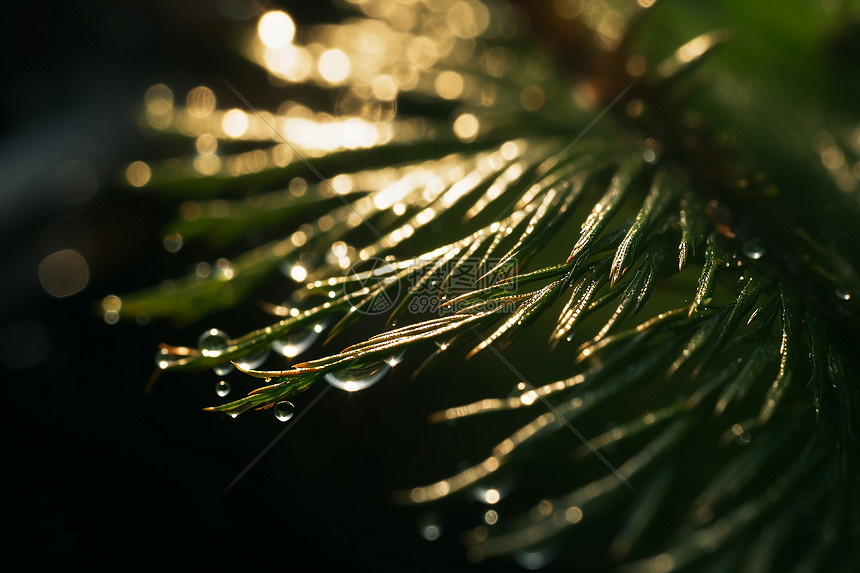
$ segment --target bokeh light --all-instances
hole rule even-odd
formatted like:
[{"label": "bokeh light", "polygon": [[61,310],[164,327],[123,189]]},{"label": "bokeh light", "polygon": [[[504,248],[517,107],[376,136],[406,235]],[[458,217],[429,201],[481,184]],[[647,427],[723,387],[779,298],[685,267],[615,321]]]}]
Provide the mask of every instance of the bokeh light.
[{"label": "bokeh light", "polygon": [[456,136],[462,141],[467,142],[474,140],[478,134],[479,126],[479,121],[474,114],[466,113],[458,116],[453,125],[453,129]]},{"label": "bokeh light", "polygon": [[269,11],[260,18],[258,25],[258,34],[260,39],[267,47],[275,49],[283,48],[289,45],[292,41],[295,34],[295,26],[293,21],[288,14],[282,11]]},{"label": "bokeh light", "polygon": [[214,111],[216,104],[216,98],[214,92],[209,88],[205,86],[200,86],[191,90],[188,94],[186,100],[186,105],[190,114],[196,118],[205,118]]},{"label": "bokeh light", "polygon": [[437,94],[444,99],[456,99],[462,95],[464,88],[464,84],[463,77],[459,73],[452,71],[444,71],[438,75],[435,81],[435,89]]},{"label": "bokeh light", "polygon": [[106,323],[111,324],[115,324],[119,319],[119,313],[122,303],[120,297],[113,295],[108,295],[102,300],[102,305],[104,312],[103,317]]},{"label": "bokeh light", "polygon": [[245,134],[249,125],[249,120],[247,114],[241,110],[233,108],[225,113],[222,120],[222,128],[227,136],[234,138],[238,138]]},{"label": "bokeh light", "polygon": [[128,166],[126,170],[126,179],[133,187],[143,187],[148,183],[151,177],[151,169],[148,164],[142,161],[135,161]]},{"label": "bokeh light", "polygon": [[350,59],[345,52],[339,49],[331,49],[324,52],[320,57],[318,65],[319,72],[324,79],[331,83],[338,83],[342,82],[348,77],[351,67]]},{"label": "bokeh light", "polygon": [[58,298],[63,298],[76,294],[85,288],[89,281],[89,269],[86,261],[82,255],[74,250],[67,249],[52,254],[44,258],[39,266],[39,276],[42,286],[47,293]]}]

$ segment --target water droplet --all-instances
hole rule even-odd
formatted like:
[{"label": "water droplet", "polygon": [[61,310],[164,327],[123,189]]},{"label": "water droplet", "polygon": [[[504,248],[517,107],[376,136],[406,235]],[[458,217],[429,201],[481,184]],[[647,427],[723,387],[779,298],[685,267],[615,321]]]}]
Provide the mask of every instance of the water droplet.
[{"label": "water droplet", "polygon": [[753,260],[757,260],[763,257],[766,251],[764,246],[758,239],[751,239],[744,244],[741,249],[744,255]]},{"label": "water droplet", "polygon": [[840,299],[844,301],[847,301],[851,299],[851,294],[845,291],[839,290],[837,290],[835,294]]},{"label": "water droplet", "polygon": [[312,346],[314,342],[318,339],[325,326],[322,322],[306,328],[288,334],[276,340],[272,344],[272,348],[275,352],[288,358],[292,358],[297,356]]},{"label": "water droplet", "polygon": [[282,422],[286,422],[293,417],[295,411],[295,407],[291,402],[287,401],[282,401],[275,404],[274,408],[274,412],[277,419]]},{"label": "water droplet", "polygon": [[231,387],[229,383],[223,380],[222,380],[218,382],[217,381],[215,389],[216,394],[220,397],[224,397],[228,395],[231,391]]},{"label": "water droplet", "polygon": [[246,355],[236,359],[235,362],[239,367],[245,370],[251,370],[257,368],[264,363],[270,354],[271,351],[268,347],[259,352]]},{"label": "water droplet", "polygon": [[216,375],[220,376],[224,376],[230,373],[233,369],[232,363],[228,362],[227,363],[219,364],[213,367],[213,371]]},{"label": "water droplet", "polygon": [[198,340],[198,347],[203,355],[209,357],[217,357],[224,353],[229,346],[229,336],[224,332],[218,329],[213,328],[203,333]]},{"label": "water droplet", "polygon": [[405,352],[401,352],[400,354],[370,365],[355,369],[327,373],[325,376],[326,381],[333,387],[350,392],[354,392],[365,389],[375,384],[390,371],[402,358]]}]

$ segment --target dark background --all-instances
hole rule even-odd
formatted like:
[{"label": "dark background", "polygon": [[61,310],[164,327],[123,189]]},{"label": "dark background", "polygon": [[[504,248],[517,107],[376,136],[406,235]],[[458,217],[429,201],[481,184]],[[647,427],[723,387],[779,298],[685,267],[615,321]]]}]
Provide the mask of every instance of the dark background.
[{"label": "dark background", "polygon": [[[40,568],[50,562],[98,564],[192,563],[199,568],[257,565],[287,570],[321,570],[343,565],[360,570],[431,571],[469,569],[458,533],[480,523],[481,507],[474,500],[428,508],[401,507],[390,501],[391,492],[449,476],[461,460],[479,461],[494,442],[479,423],[462,427],[428,427],[427,414],[467,398],[483,396],[490,382],[478,365],[457,374],[472,384],[466,391],[443,385],[449,373],[413,383],[407,373],[422,357],[410,357],[381,383],[356,395],[330,391],[226,493],[221,492],[286,427],[267,412],[231,419],[200,410],[215,401],[215,374],[163,376],[148,396],[144,393],[158,341],[191,345],[210,321],[178,330],[166,323],[107,325],[98,309],[104,295],[125,293],[182,275],[194,261],[187,251],[174,256],[161,249],[161,226],[174,215],[177,204],[121,187],[117,174],[128,161],[191,153],[193,142],[163,141],[142,135],[134,122],[146,87],[164,81],[180,96],[200,83],[216,89],[220,105],[241,107],[219,80],[226,77],[260,107],[285,97],[268,84],[264,74],[232,50],[242,33],[254,26],[260,4],[229,1],[162,2],[11,3],[1,21],[3,89],[0,98],[0,230],[3,244],[0,289],[0,346],[4,368],[0,417],[4,442],[5,520],[13,532],[3,536],[4,555],[25,568]],[[63,300],[49,296],[40,285],[37,266],[48,255],[63,249],[75,249],[87,260],[90,276],[86,289]],[[95,196],[81,204],[70,204],[56,190],[57,167],[81,158],[96,170],[99,182]],[[296,2],[285,6],[299,26],[336,19],[339,13],[327,3]],[[235,334],[270,321],[253,306],[224,319]],[[442,537],[431,544],[417,533],[429,510],[441,515]],[[227,378],[236,397],[252,386],[234,371]],[[309,404],[319,388],[295,399],[298,412]],[[480,567],[498,570],[512,565],[498,562]],[[482,438],[464,442],[463,431]]]}]

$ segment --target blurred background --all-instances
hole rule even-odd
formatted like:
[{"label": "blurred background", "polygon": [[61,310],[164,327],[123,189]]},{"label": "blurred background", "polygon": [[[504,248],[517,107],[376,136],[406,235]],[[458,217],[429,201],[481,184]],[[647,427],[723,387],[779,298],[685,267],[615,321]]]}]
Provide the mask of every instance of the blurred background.
[{"label": "blurred background", "polygon": [[[133,193],[118,183],[121,166],[142,157],[189,153],[191,143],[143,137],[136,123],[147,87],[164,81],[181,93],[203,82],[215,88],[224,102],[241,107],[220,81],[226,78],[262,108],[273,90],[263,72],[234,52],[235,42],[267,7],[258,2],[220,0],[127,2],[83,0],[61,3],[13,3],[0,23],[4,87],[0,95],[0,228],[3,246],[0,267],[0,363],[3,369],[2,418],[8,498],[4,512],[13,534],[4,536],[5,556],[18,555],[35,569],[50,561],[99,563],[180,560],[206,567],[256,563],[291,570],[323,570],[334,564],[378,570],[455,570],[467,565],[455,534],[463,527],[390,502],[390,491],[435,479],[454,468],[461,454],[444,447],[458,440],[453,427],[426,432],[427,398],[434,385],[415,386],[402,374],[389,375],[386,382],[359,395],[327,395],[224,496],[222,492],[285,427],[272,416],[244,416],[235,421],[200,410],[213,402],[216,375],[162,377],[148,396],[144,394],[158,341],[191,342],[202,326],[178,332],[169,324],[106,324],[100,304],[107,294],[128,292],[186,272],[189,261],[172,261],[161,245],[161,226],[176,213],[144,193]],[[327,2],[284,4],[298,25],[325,21],[339,16]],[[264,313],[251,308],[245,324],[234,317],[234,332],[260,325]],[[235,371],[228,379],[239,393],[250,389]],[[431,542],[421,536],[434,523],[439,539]],[[312,396],[295,401],[300,409]]]}]

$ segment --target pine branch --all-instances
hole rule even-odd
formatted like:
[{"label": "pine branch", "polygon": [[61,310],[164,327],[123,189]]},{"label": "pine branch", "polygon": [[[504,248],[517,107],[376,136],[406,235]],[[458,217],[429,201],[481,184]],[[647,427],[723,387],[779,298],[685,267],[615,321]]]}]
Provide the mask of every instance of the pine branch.
[{"label": "pine branch", "polygon": [[[851,542],[857,519],[845,509],[857,496],[856,366],[837,333],[857,316],[847,288],[860,284],[849,255],[824,250],[801,207],[807,190],[753,174],[757,153],[768,158],[777,145],[753,119],[738,123],[750,132],[728,134],[714,127],[740,105],[703,94],[702,86],[736,81],[731,57],[720,63],[715,50],[735,37],[728,30],[701,34],[667,52],[660,39],[638,42],[667,24],[688,37],[700,31],[676,22],[686,9],[585,2],[574,25],[563,22],[576,3],[506,5],[457,2],[442,26],[434,9],[418,1],[381,12],[382,0],[357,3],[364,16],[309,31],[305,42],[272,49],[261,36],[250,44],[251,59],[281,81],[316,84],[348,107],[340,118],[292,103],[275,113],[202,112],[191,98],[186,109],[174,109],[162,87],[148,95],[146,120],[157,130],[228,142],[240,138],[262,146],[229,156],[201,152],[197,158],[155,166],[150,182],[136,178],[141,164],[129,166],[129,182],[170,191],[198,179],[200,194],[217,192],[221,184],[293,180],[286,189],[254,196],[196,200],[169,230],[188,239],[207,236],[227,245],[251,228],[287,228],[289,234],[248,251],[210,277],[187,276],[169,293],[156,289],[121,298],[124,316],[170,316],[187,323],[242,302],[281,266],[300,284],[291,306],[270,305],[280,320],[234,339],[212,330],[196,347],[163,345],[157,358],[160,371],[235,366],[262,383],[245,397],[205,409],[235,415],[272,407],[324,381],[343,389],[359,389],[361,376],[376,381],[409,348],[432,352],[419,370],[439,361],[448,369],[487,350],[497,352],[536,332],[570,376],[532,387],[525,379],[517,393],[449,407],[430,416],[432,422],[466,423],[475,416],[531,416],[492,445],[488,456],[460,472],[399,494],[402,503],[432,503],[483,486],[510,472],[536,472],[524,462],[538,452],[560,452],[558,434],[583,426],[588,441],[573,454],[582,465],[595,456],[609,466],[565,479],[567,491],[523,491],[530,508],[511,518],[479,526],[466,535],[470,561],[503,555],[547,557],[561,538],[575,546],[585,527],[599,527],[620,510],[630,517],[600,542],[610,561],[628,571],[673,571],[688,567],[754,571],[858,566],[857,553],[839,557]],[[283,342],[326,330],[330,342],[384,310],[390,321],[383,331],[322,357],[267,371],[247,359],[277,345],[290,360],[303,350]],[[523,7],[543,30],[551,52],[586,43],[586,62],[563,61],[576,77],[555,73],[521,28]],[[825,170],[844,194],[858,187],[837,165],[853,152],[822,136],[816,140]],[[801,165],[819,195],[833,200],[840,195],[813,161]],[[783,556],[806,533],[801,520],[811,511],[823,525],[819,537],[804,537],[800,560]],[[373,38],[388,50],[366,61],[356,43]],[[323,58],[343,55],[352,67],[327,69]],[[327,179],[308,184],[308,162]],[[297,67],[308,58],[320,58],[317,71]],[[409,12],[416,22],[405,32],[399,19]],[[594,421],[620,418],[603,431]],[[614,467],[600,452],[618,451]],[[314,53],[321,44],[337,52]]]}]

